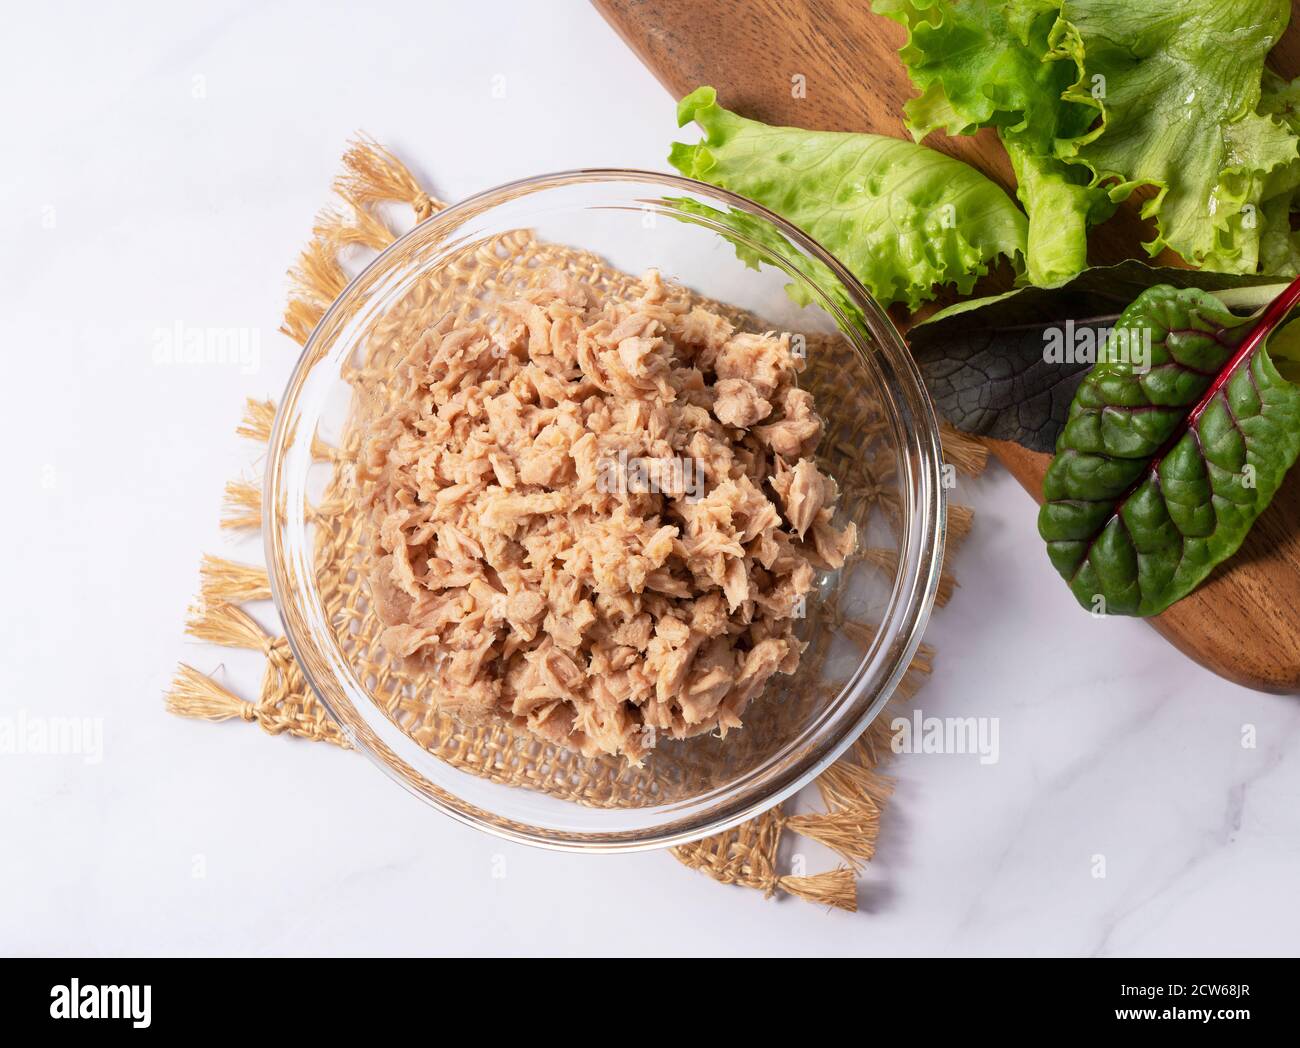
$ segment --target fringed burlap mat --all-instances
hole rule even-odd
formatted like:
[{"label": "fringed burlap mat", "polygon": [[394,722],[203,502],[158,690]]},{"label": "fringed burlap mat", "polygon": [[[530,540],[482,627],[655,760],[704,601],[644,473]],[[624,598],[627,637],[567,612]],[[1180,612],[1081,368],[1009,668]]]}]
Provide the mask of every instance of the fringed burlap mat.
[{"label": "fringed burlap mat", "polygon": [[[891,707],[911,697],[929,673],[933,652],[923,644],[891,703],[847,754],[815,782],[825,810],[788,815],[779,807],[733,830],[672,850],[677,860],[720,881],[761,890],[769,896],[779,892],[851,911],[857,908],[857,871],[871,858],[893,782],[878,770],[890,754]],[[310,690],[283,636],[270,636],[242,606],[271,598],[265,569],[207,555],[202,560],[200,599],[191,610],[186,632],[200,641],[263,651],[268,662],[256,700],[247,700],[189,665],[181,664],[165,702],[170,713],[216,721],[238,719],[259,724],[266,732],[349,745]],[[417,223],[446,206],[422,189],[405,166],[376,142],[355,142],[343,157],[344,173],[334,185],[343,205],[319,215],[309,244],[290,273],[292,290],[281,330],[301,345],[349,279],[339,260],[353,254],[381,251],[397,237],[379,212],[383,204],[408,204]],[[548,746],[544,755],[520,747],[507,727],[464,729],[437,711],[404,709],[395,686],[388,714],[428,749],[457,766],[506,784],[569,794],[577,756]],[[360,552],[360,514],[349,513],[343,497],[317,516],[317,560],[323,570],[335,569],[339,583],[328,588],[327,610],[335,620],[362,625],[351,632],[366,638],[363,573],[347,571]],[[777,853],[786,828],[842,855],[845,864],[819,874],[781,873]],[[236,480],[227,485],[223,528],[256,529],[261,527],[261,485]],[[569,798],[583,803],[616,804],[635,800],[641,781],[614,768],[593,788],[587,766],[586,788]],[[581,265],[588,276],[601,262],[526,238],[508,246],[522,265]],[[981,445],[945,428],[944,457],[964,474],[982,471],[987,457]],[[237,433],[259,443],[269,440],[275,404],[249,399]],[[352,451],[346,440],[337,449],[318,440],[312,445],[315,458],[335,464],[335,482],[324,498],[343,491],[344,468]],[[949,555],[969,530],[973,518],[968,508],[949,506]],[[832,624],[870,644],[870,625],[847,622],[831,607]],[[892,550],[866,549],[861,559],[893,572]],[[937,604],[946,604],[956,583],[945,569]],[[858,441],[843,441],[850,456]]]}]

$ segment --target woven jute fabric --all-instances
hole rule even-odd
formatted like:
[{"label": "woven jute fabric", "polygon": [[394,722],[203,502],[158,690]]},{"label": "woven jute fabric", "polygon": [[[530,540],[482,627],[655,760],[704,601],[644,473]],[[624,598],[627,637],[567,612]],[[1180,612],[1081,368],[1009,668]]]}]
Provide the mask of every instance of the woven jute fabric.
[{"label": "woven jute fabric", "polygon": [[[464,726],[424,698],[409,672],[384,652],[364,581],[370,526],[353,466],[363,430],[356,415],[335,446],[315,438],[311,454],[332,469],[323,497],[308,509],[315,537],[316,580],[336,639],[390,718],[439,759],[499,783],[538,790],[587,806],[616,807],[636,804],[702,772],[699,768],[672,767],[670,757],[634,769],[620,758],[587,758],[522,735],[505,723]],[[890,752],[888,708],[854,746],[816,782],[822,810],[789,814],[778,807],[733,830],[672,850],[677,860],[722,882],[799,897],[850,911],[857,907],[857,872],[872,855],[893,782],[879,771]],[[314,696],[283,637],[269,634],[242,606],[271,597],[266,569],[207,555],[202,561],[200,598],[192,608],[186,630],[199,641],[261,650],[268,661],[256,699],[246,699],[189,665],[181,665],[165,701],[172,713],[205,719],[254,721],[270,734],[287,734],[349,748],[348,741]],[[345,372],[359,403],[382,409],[394,357],[434,320],[448,312],[468,317],[487,295],[532,286],[560,269],[616,294],[636,282],[588,252],[541,241],[522,229],[499,236],[419,284],[372,331],[362,357]],[[443,208],[396,157],[373,141],[359,140],[347,152],[335,187],[341,205],[318,216],[311,241],[290,273],[293,288],[281,330],[301,345],[349,280],[341,260],[383,250],[397,235],[380,213],[383,205],[406,204],[418,223]],[[818,453],[860,513],[869,509],[898,524],[892,498],[892,454],[872,454],[881,420],[861,391],[845,390],[836,361],[837,341],[829,338],[812,354],[806,380],[829,427]],[[816,604],[817,626],[806,662],[810,674],[824,656],[825,637],[838,636],[867,648],[875,637],[872,624],[845,616],[834,594]],[[782,872],[778,864],[784,830],[815,840],[843,856],[843,864],[820,873]],[[262,521],[261,485],[237,481],[227,486],[225,528],[258,529]],[[944,431],[945,459],[963,473],[977,473],[985,464],[983,447],[951,431]],[[268,441],[275,410],[272,402],[249,400],[237,433],[254,441]],[[762,742],[761,731],[782,731],[780,708],[727,741],[732,753]],[[920,648],[892,702],[905,702],[928,675],[933,652]],[[893,576],[895,549],[868,547],[855,557],[860,567]],[[971,527],[970,511],[950,506],[949,553]],[[731,759],[722,745],[687,760]],[[955,582],[945,570],[937,602],[946,603]],[[747,317],[721,303],[709,303],[743,324]],[[806,687],[827,687],[810,676]]]}]

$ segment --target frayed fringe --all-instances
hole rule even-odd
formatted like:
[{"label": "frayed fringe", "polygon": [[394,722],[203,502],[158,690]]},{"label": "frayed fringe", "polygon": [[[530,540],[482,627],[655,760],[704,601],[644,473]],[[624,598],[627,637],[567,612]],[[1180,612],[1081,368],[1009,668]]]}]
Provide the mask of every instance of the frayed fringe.
[{"label": "frayed fringe", "polygon": [[185,631],[196,639],[225,646],[261,650],[270,655],[275,643],[267,632],[246,612],[236,605],[228,604],[191,606]]},{"label": "frayed fringe", "polygon": [[961,547],[970,532],[974,517],[973,510],[969,507],[949,504],[948,509],[943,566],[941,579],[949,574],[948,567],[950,561]]},{"label": "frayed fringe", "polygon": [[974,519],[974,511],[970,506],[949,504],[947,515],[946,552],[954,552],[958,549],[970,533]]},{"label": "frayed fringe", "polygon": [[280,330],[300,345],[305,345],[314,329],[324,314],[326,307],[318,302],[292,296],[288,301]]},{"label": "frayed fringe", "polygon": [[246,402],[241,422],[236,431],[237,435],[262,443],[269,443],[276,412],[276,404],[270,400],[258,400],[249,396]]},{"label": "frayed fringe", "polygon": [[[270,735],[288,734],[316,741],[327,741],[344,748],[350,748],[345,734],[314,699],[293,657],[286,637],[273,637],[242,608],[228,602],[191,607],[185,631],[200,641],[262,651],[267,659],[258,702],[249,704],[183,664],[166,699],[167,711],[180,715],[221,721],[237,716],[246,721],[255,721]],[[242,571],[253,571],[239,565],[233,566]]]},{"label": "frayed fringe", "polygon": [[[864,561],[874,565],[887,574],[896,574],[898,569],[898,550],[879,547],[866,549],[861,556]],[[950,601],[958,584],[955,576],[945,570],[941,571],[935,598],[935,606],[942,608]]]},{"label": "frayed fringe", "polygon": [[338,261],[335,243],[313,238],[300,256],[297,265],[289,271],[291,286],[290,301],[305,301],[318,308],[317,321],[348,284],[348,278]]},{"label": "frayed fringe", "polygon": [[[921,685],[932,670],[933,649],[922,642],[918,647],[896,691],[903,698],[910,697]],[[838,624],[842,634],[865,652],[871,647],[877,635],[877,629],[873,625],[856,620],[845,619]]]},{"label": "frayed fringe", "polygon": [[[181,664],[171,687],[163,698],[167,712],[179,716],[216,722],[236,719],[257,724],[267,733],[273,735],[287,734],[314,741],[329,742],[344,749],[352,748],[339,728],[315,703],[309,707],[297,700],[298,696],[286,689],[278,696],[265,690],[259,703],[246,702],[188,664]],[[275,669],[274,661],[268,671],[268,678]]]},{"label": "frayed fringe", "polygon": [[227,529],[260,529],[262,522],[262,490],[260,485],[245,481],[231,481],[226,484],[223,512],[220,527]]},{"label": "frayed fringe", "polygon": [[446,205],[428,195],[399,160],[373,140],[358,137],[344,154],[344,173],[335,181],[335,189],[347,206],[347,213],[329,209],[320,214],[313,228],[313,237],[290,273],[290,295],[280,330],[300,344],[305,344],[324,313],[349,282],[339,260],[339,251],[352,246],[380,251],[392,243],[397,235],[371,210],[377,203],[402,202],[411,206],[419,223]]},{"label": "frayed fringe", "polygon": [[940,424],[940,434],[944,460],[954,465],[959,472],[972,476],[982,473],[986,467],[989,453],[987,447],[977,439],[956,429],[947,422]]},{"label": "frayed fringe", "polygon": [[271,599],[272,594],[267,571],[260,566],[241,564],[224,558],[204,554],[201,566],[201,597],[205,605],[232,604]]},{"label": "frayed fringe", "polygon": [[[850,760],[840,760],[817,780],[818,789],[829,811],[851,811],[862,808],[880,814],[894,791],[895,785],[894,779],[875,770],[874,763],[856,763]],[[854,755],[861,758],[870,756],[856,749]]]},{"label": "frayed fringe", "polygon": [[[893,752],[894,731],[891,725],[893,714],[899,706],[912,698],[931,675],[934,649],[922,643],[918,648],[887,706],[871,723],[851,750],[861,767],[873,769],[882,764]],[[892,792],[892,781],[882,777],[885,784],[879,791],[868,793],[880,803]],[[854,768],[851,762],[841,760],[833,768]],[[860,785],[865,789],[868,783],[864,780]]]},{"label": "frayed fringe", "polygon": [[170,713],[181,716],[218,722],[238,717],[246,721],[256,720],[256,707],[251,703],[243,700],[192,667],[182,662],[179,666],[171,687],[164,697],[165,708]]},{"label": "frayed fringe", "polygon": [[367,248],[380,252],[396,240],[396,235],[383,222],[354,200],[348,200],[349,210],[347,214],[336,211],[326,211],[319,216],[313,234],[315,238],[342,247],[346,246]]},{"label": "frayed fringe", "polygon": [[386,202],[401,202],[412,206],[418,223],[423,221],[445,206],[443,202],[431,197],[418,183],[407,167],[388,150],[367,136],[357,136],[342,158],[346,172],[335,181],[335,189],[343,198],[364,209]]},{"label": "frayed fringe", "polygon": [[[277,407],[271,400],[258,401],[249,397],[242,420],[236,431],[237,435],[263,443],[270,443]],[[312,457],[319,461],[328,461],[338,457],[337,449],[314,436],[312,442]],[[295,437],[291,429],[285,441],[285,449],[292,447]],[[251,495],[241,493],[240,499],[252,506]],[[261,498],[260,492],[256,499],[256,506],[260,514]],[[246,489],[252,487],[246,482],[234,482]],[[232,485],[227,485],[227,492],[229,497]]]},{"label": "frayed fringe", "polygon": [[880,828],[880,808],[849,807],[836,811],[795,815],[787,818],[786,827],[799,835],[818,842],[838,853],[856,870],[872,858]]},{"label": "frayed fringe", "polygon": [[909,667],[909,671],[913,671],[928,675],[932,672],[935,650],[932,646],[925,643],[920,643]]},{"label": "frayed fringe", "polygon": [[857,886],[855,873],[851,867],[843,866],[833,870],[806,877],[786,876],[778,877],[776,884],[782,891],[810,902],[850,912],[857,912]]},{"label": "frayed fringe", "polygon": [[[888,706],[872,723],[855,744],[855,753],[860,754],[863,766],[874,768],[884,763],[893,753],[894,731],[890,724],[892,711]],[[912,696],[895,692],[899,701],[905,701]],[[914,689],[911,694],[916,694]]]},{"label": "frayed fringe", "polygon": [[932,645],[922,642],[918,646],[908,670],[929,675],[932,671],[936,651]]}]

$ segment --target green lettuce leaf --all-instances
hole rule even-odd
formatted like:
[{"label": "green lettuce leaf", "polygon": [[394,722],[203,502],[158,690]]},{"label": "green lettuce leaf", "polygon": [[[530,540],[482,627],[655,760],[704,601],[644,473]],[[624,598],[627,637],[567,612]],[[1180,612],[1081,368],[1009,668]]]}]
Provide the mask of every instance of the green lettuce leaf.
[{"label": "green lettuce leaf", "polygon": [[1012,134],[1002,130],[1001,134],[1017,179],[1017,194],[1029,216],[1026,268],[1029,282],[1042,287],[1060,286],[1087,267],[1087,231],[1093,225],[1110,216],[1115,206],[1103,188],[1090,185],[1087,174],[1056,159],[1038,152]]},{"label": "green lettuce leaf", "polygon": [[1083,607],[1107,614],[1155,615],[1189,593],[1238,548],[1300,454],[1300,390],[1281,375],[1262,342],[1300,298],[1300,285],[1293,284],[1256,319],[1237,317],[1217,299],[1197,289],[1158,286],[1145,291],[1124,311],[1102,355],[1079,387],[1044,482],[1039,528],[1052,562]]},{"label": "green lettuce leaf", "polygon": [[[1013,128],[1031,125],[1040,142],[1063,120],[1072,118],[1059,99],[1073,80],[1065,68],[1043,60],[1049,49],[1048,34],[1058,15],[1061,0],[1006,0],[999,2],[957,4],[949,0],[871,0],[872,11],[903,24],[909,35],[899,54],[921,94],[904,105],[908,123],[918,141],[936,128],[950,135],[967,135],[983,127]],[[1081,107],[1075,134],[1087,128],[1092,116],[1087,107]]]},{"label": "green lettuce leaf", "polygon": [[1113,200],[1122,200],[1141,184],[1157,187],[1141,214],[1156,219],[1158,236],[1145,246],[1153,254],[1167,246],[1194,265],[1229,272],[1255,272],[1260,262],[1261,207],[1267,194],[1283,191],[1269,180],[1284,179],[1297,158],[1297,135],[1273,114],[1258,112],[1265,56],[1280,36],[1289,18],[1289,0],[1186,0],[1158,4],[1132,0],[1065,0],[1060,21],[1053,31],[1056,58],[1072,70],[1082,57],[1084,75],[1065,93],[1065,102],[1093,106],[1101,118],[1095,127],[1071,140],[1057,141],[1058,155],[1085,163],[1099,181],[1116,180],[1109,193]]},{"label": "green lettuce leaf", "polygon": [[997,185],[966,164],[913,143],[876,135],[810,131],[771,126],[741,117],[718,106],[713,88],[702,86],[682,100],[678,109],[679,127],[693,120],[705,131],[699,144],[674,143],[668,160],[681,172],[759,202],[801,228],[839,259],[883,305],[900,302],[912,309],[935,296],[936,286],[952,284],[964,295],[999,256],[1008,256],[1019,273],[1026,245],[1027,223],[1024,215]]},{"label": "green lettuce leaf", "polygon": [[[1291,215],[1297,208],[1296,196],[1300,188],[1300,160],[1274,172],[1266,182],[1258,216],[1260,224],[1259,264],[1263,272],[1288,276],[1300,275],[1300,236],[1291,230]],[[1300,135],[1300,77],[1290,83],[1266,70],[1264,76],[1258,113],[1278,119],[1293,133]]]},{"label": "green lettuce leaf", "polygon": [[1155,218],[1158,236],[1145,246],[1154,255],[1167,246],[1194,265],[1223,272],[1291,275],[1300,270],[1300,243],[1289,227],[1300,185],[1300,122],[1295,115],[1300,89],[1264,72],[1264,58],[1288,23],[1288,0],[1030,0],[955,3],[951,0],[874,0],[872,9],[907,26],[909,39],[900,53],[921,95],[907,104],[909,125],[918,139],[935,129],[966,135],[986,126],[998,129],[1018,178],[1017,193],[1030,217],[1026,270],[1032,284],[1057,285],[1083,268],[1087,230],[1141,185],[1156,188],[1141,214]]},{"label": "green lettuce leaf", "polygon": [[[918,141],[937,128],[951,135],[971,134],[983,127],[996,127],[1010,158],[1017,180],[1017,194],[1029,216],[1026,269],[1031,284],[1050,287],[1068,280],[1086,267],[1087,229],[1112,214],[1114,204],[1086,167],[1064,163],[1055,153],[1056,140],[1081,136],[1097,116],[1094,106],[1064,101],[1062,96],[1079,82],[1083,67],[1048,59],[1061,0],[1025,0],[957,4],[949,0],[873,0],[873,11],[902,23],[909,35],[900,55],[921,95],[905,105],[909,128]],[[1069,57],[1063,49],[1054,57]]]}]

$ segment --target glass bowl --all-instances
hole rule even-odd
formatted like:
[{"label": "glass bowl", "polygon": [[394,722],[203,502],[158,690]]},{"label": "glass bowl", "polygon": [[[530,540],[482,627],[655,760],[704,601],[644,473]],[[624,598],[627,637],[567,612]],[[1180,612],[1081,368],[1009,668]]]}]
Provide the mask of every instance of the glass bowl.
[{"label": "glass bowl", "polygon": [[[837,759],[878,715],[908,668],[931,609],[941,569],[945,510],[938,425],[917,368],[894,325],[858,282],[818,244],[777,216],[752,202],[694,180],[640,171],[588,170],[536,177],[490,190],[432,216],[402,237],[352,280],[314,329],[281,400],[270,445],[265,496],[265,536],[274,598],[301,671],[350,742],[408,790],[461,821],[518,842],[571,851],[623,851],[680,845],[737,825],[791,796]],[[366,587],[366,521],[354,510],[360,482],[350,463],[356,444],[353,395],[383,396],[387,359],[447,309],[471,314],[482,301],[558,267],[612,282],[652,267],[756,330],[791,331],[807,361],[799,384],[812,389],[826,429],[817,460],[842,488],[836,522],[857,522],[860,552],[842,570],[820,574],[797,628],[809,647],[795,676],[775,676],[745,713],[745,726],[726,735],[662,741],[639,769],[620,758],[585,758],[499,724],[461,725],[430,702],[437,679],[406,674],[379,649]]]}]

